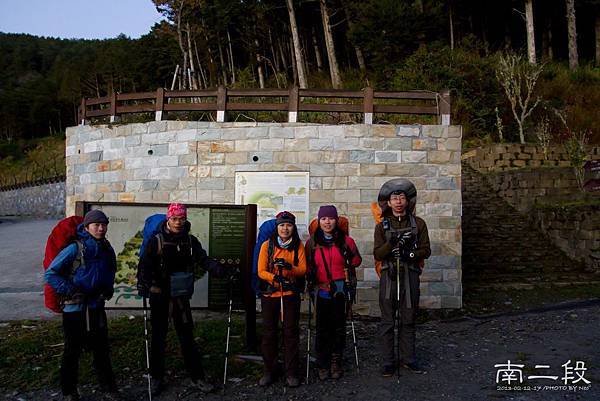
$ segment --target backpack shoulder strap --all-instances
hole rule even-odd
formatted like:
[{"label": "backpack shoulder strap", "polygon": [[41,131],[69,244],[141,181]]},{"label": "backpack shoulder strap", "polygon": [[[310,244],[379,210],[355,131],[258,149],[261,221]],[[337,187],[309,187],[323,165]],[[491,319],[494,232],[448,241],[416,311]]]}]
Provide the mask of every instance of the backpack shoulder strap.
[{"label": "backpack shoulder strap", "polygon": [[75,243],[77,247],[76,256],[72,264],[70,272],[70,277],[74,276],[76,271],[82,266],[86,267],[85,266],[85,262],[84,257],[85,247],[82,241],[78,240],[75,240],[74,244]]},{"label": "backpack shoulder strap", "polygon": [[158,246],[157,247],[157,255],[162,256],[164,244],[164,238],[162,234],[162,233],[158,232],[155,236],[157,239]]},{"label": "backpack shoulder strap", "polygon": [[274,243],[272,239],[270,238],[269,237],[268,243],[267,254],[267,258],[269,269],[272,270],[273,264],[274,247]]}]

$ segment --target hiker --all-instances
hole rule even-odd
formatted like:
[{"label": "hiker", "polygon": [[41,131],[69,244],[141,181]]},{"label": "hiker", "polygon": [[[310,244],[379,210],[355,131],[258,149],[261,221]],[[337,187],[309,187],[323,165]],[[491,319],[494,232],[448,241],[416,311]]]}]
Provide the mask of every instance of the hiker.
[{"label": "hiker", "polygon": [[77,240],[64,248],[53,260],[45,273],[45,280],[61,298],[63,306],[62,312],[64,347],[60,371],[61,390],[66,400],[75,401],[80,399],[77,388],[79,357],[85,347],[93,352],[93,365],[97,373],[100,389],[109,398],[118,400],[118,394],[110,359],[107,320],[104,303],[112,297],[116,268],[116,259],[115,252],[106,238],[109,220],[101,210],[91,210],[85,215],[82,223],[77,226]]},{"label": "hiker", "polygon": [[318,212],[318,225],[315,231],[307,241],[306,246],[308,272],[307,277],[309,293],[313,299],[316,294],[316,346],[318,374],[320,380],[325,380],[330,377],[337,380],[343,375],[343,352],[345,347],[347,307],[352,307],[346,303],[352,300],[355,294],[356,286],[356,275],[355,268],[361,264],[362,259],[354,240],[340,228],[338,215],[336,207],[332,205],[321,206]]},{"label": "hiker", "polygon": [[204,392],[213,391],[214,387],[206,379],[201,362],[201,355],[195,343],[193,331],[194,324],[192,318],[190,304],[197,268],[201,267],[217,277],[225,277],[229,270],[214,260],[209,258],[198,239],[190,233],[191,225],[187,218],[187,207],[179,203],[173,203],[168,206],[166,218],[159,226],[158,233],[150,238],[140,258],[138,269],[138,288],[142,297],[148,297],[150,301],[152,335],[151,342],[150,370],[151,374],[151,391],[154,396],[159,394],[165,389],[165,351],[169,320],[171,316],[180,344],[186,369],[191,379],[191,387]]},{"label": "hiker", "polygon": [[[382,221],[376,224],[374,234],[374,256],[376,261],[380,261],[381,269],[377,271],[380,276],[379,302],[381,313],[381,318],[379,334],[381,338],[381,349],[383,360],[383,376],[392,376],[396,370],[396,364],[415,373],[425,373],[417,363],[415,352],[415,319],[419,304],[420,290],[420,275],[424,266],[424,260],[430,256],[431,252],[427,226],[424,220],[415,215],[417,192],[412,182],[404,179],[394,179],[385,183],[381,188],[378,199]],[[398,335],[396,353],[399,360],[394,356],[394,325],[398,324]],[[397,277],[400,281],[399,302],[398,298]]]},{"label": "hiker", "polygon": [[264,373],[259,382],[260,387],[270,385],[276,378],[276,367],[278,355],[278,320],[282,322],[285,373],[287,387],[299,387],[299,330],[300,308],[300,294],[304,289],[302,284],[306,270],[306,264],[304,248],[298,233],[294,215],[286,210],[276,215],[277,228],[270,239],[262,243],[258,263],[258,276],[260,280],[262,313],[263,319],[262,349],[264,365]]}]

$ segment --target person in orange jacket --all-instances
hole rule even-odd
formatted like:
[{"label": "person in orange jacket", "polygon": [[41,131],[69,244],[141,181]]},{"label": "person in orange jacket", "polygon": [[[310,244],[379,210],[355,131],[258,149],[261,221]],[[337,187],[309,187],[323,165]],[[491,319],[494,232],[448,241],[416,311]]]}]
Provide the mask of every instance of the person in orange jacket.
[{"label": "person in orange jacket", "polygon": [[275,380],[278,351],[278,320],[282,321],[283,329],[284,361],[287,387],[299,387],[299,330],[300,308],[300,294],[303,290],[301,283],[306,272],[306,263],[304,247],[299,237],[295,221],[295,217],[291,212],[284,211],[276,215],[277,229],[271,238],[262,244],[258,261],[258,275],[260,282],[263,323],[262,349],[264,365],[264,373],[258,384],[264,386],[270,385]]},{"label": "person in orange jacket", "polygon": [[342,364],[346,333],[347,302],[353,299],[356,288],[356,275],[355,268],[361,265],[362,258],[353,239],[340,228],[338,215],[336,207],[332,205],[320,206],[318,213],[318,227],[306,243],[308,271],[308,286],[311,297],[316,295],[316,348],[319,380],[324,380],[328,378],[339,379],[343,373]]}]

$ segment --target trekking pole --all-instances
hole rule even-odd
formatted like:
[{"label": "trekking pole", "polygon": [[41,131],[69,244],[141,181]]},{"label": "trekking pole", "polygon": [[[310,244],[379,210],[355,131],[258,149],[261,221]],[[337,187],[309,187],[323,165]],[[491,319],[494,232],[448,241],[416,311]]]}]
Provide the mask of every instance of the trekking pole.
[{"label": "trekking pole", "polygon": [[311,354],[311,328],[312,312],[311,308],[312,304],[311,296],[309,291],[307,291],[308,293],[308,318],[307,341],[307,350],[306,373],[306,382],[308,385],[309,381],[310,358]]},{"label": "trekking pole", "polygon": [[349,310],[349,314],[351,325],[353,340],[356,367],[358,372],[360,371],[359,366],[359,361],[357,347],[357,343],[355,331],[355,327],[354,323],[352,306],[352,302],[351,300],[347,303]]},{"label": "trekking pole", "polygon": [[229,352],[230,336],[231,326],[232,304],[232,282],[229,278],[229,304],[228,309],[227,332],[226,340],[225,359],[224,365],[223,386],[223,391],[224,393],[227,380],[227,376],[228,360]]},{"label": "trekking pole", "polygon": [[147,301],[146,297],[144,295],[143,300],[143,306],[144,328],[145,347],[146,357],[147,376],[148,386],[148,391],[149,401],[152,401],[151,380],[150,366],[149,347],[148,334]]},{"label": "trekking pole", "polygon": [[396,259],[396,284],[397,288],[396,319],[397,335],[396,342],[397,374],[397,378],[399,384],[400,382],[400,340],[401,330],[400,326],[401,322],[400,311],[400,259],[398,256]]}]

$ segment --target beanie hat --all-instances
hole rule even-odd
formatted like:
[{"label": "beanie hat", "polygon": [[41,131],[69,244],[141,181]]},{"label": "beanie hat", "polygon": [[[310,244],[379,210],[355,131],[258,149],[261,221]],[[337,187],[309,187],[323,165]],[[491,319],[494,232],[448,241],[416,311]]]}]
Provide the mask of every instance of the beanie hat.
[{"label": "beanie hat", "polygon": [[108,218],[107,217],[101,210],[95,209],[86,213],[83,220],[83,226],[86,227],[90,224],[93,223],[99,223],[108,224],[109,222]]},{"label": "beanie hat", "polygon": [[167,218],[168,219],[172,217],[180,217],[187,218],[187,209],[185,205],[180,203],[171,203],[168,207],[167,216],[166,214]]},{"label": "beanie hat", "polygon": [[282,211],[276,215],[276,221],[277,225],[279,225],[285,223],[289,223],[295,225],[295,222],[296,218],[291,212],[287,211]]},{"label": "beanie hat", "polygon": [[333,205],[324,205],[326,206],[321,206],[318,212],[318,217],[319,221],[322,218],[327,217],[332,218],[336,220],[338,220],[338,215],[336,207]]}]

